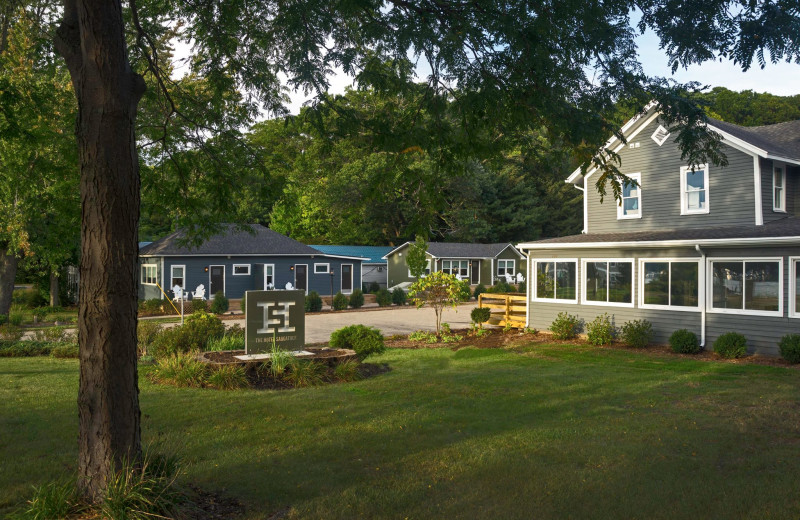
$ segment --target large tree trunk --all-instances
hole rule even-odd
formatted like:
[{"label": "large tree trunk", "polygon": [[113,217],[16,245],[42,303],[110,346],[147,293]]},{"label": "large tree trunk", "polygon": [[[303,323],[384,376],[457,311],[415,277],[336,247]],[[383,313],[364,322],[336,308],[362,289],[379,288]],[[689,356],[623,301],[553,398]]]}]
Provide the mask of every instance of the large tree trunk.
[{"label": "large tree trunk", "polygon": [[14,284],[17,272],[18,258],[14,253],[9,253],[7,245],[0,244],[0,315],[8,315],[11,307]]},{"label": "large tree trunk", "polygon": [[51,307],[55,307],[60,306],[60,287],[59,278],[56,273],[51,272],[49,276],[49,282],[50,304]]},{"label": "large tree trunk", "polygon": [[140,186],[134,131],[136,108],[145,88],[143,78],[131,71],[125,46],[123,14],[119,0],[64,0],[64,17],[57,33],[56,44],[68,67],[78,102],[78,119],[76,127],[81,173],[80,187],[82,208],[79,315],[78,320],[80,347],[79,422],[79,485],[86,498],[102,501],[108,478],[124,459],[135,461],[141,457],[140,419],[136,349],[137,258],[138,254],[137,234]]}]

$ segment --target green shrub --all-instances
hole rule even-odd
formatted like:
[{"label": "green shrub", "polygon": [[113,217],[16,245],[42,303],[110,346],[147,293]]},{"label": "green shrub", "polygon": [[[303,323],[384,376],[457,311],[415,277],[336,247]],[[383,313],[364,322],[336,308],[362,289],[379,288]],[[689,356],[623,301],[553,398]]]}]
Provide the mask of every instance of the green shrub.
[{"label": "green shrub", "polygon": [[467,303],[471,299],[472,295],[470,284],[468,280],[461,280],[460,284],[459,293],[460,291],[459,300]]},{"label": "green shrub", "polygon": [[170,384],[181,387],[202,387],[206,380],[206,364],[196,359],[195,355],[190,352],[183,352],[157,359],[153,374],[154,380],[161,383]]},{"label": "green shrub", "polygon": [[363,292],[359,289],[355,289],[352,293],[349,298],[348,303],[350,307],[355,309],[360,308],[364,305],[364,297]]},{"label": "green shrub", "polygon": [[482,284],[478,284],[475,289],[473,293],[474,298],[477,300],[480,294],[487,292],[487,291],[486,287]]},{"label": "green shrub", "polygon": [[479,325],[480,328],[482,328],[482,324],[488,321],[491,316],[491,312],[489,308],[474,308],[471,312],[470,316],[473,323]]},{"label": "green shrub", "polygon": [[504,280],[499,280],[489,292],[494,293],[503,294],[510,293],[514,292],[514,288],[508,283]]},{"label": "green shrub", "polygon": [[686,329],[679,329],[672,333],[669,339],[669,343],[673,352],[677,353],[696,354],[701,350],[697,336],[692,332]]},{"label": "green shrub", "polygon": [[14,341],[4,340],[0,342],[0,357],[22,357],[45,356],[50,355],[54,347],[58,346],[58,344],[40,342],[38,341]]},{"label": "green shrub", "polygon": [[46,318],[48,314],[49,310],[47,307],[37,307],[32,310],[32,314],[35,323],[39,323],[43,322]]},{"label": "green shrub", "polygon": [[210,310],[214,314],[222,314],[228,311],[229,307],[229,301],[222,291],[218,291],[214,295]]},{"label": "green shrub", "polygon": [[527,290],[525,281],[518,284],[517,288],[517,292],[520,293],[526,293]]},{"label": "green shrub", "polygon": [[270,359],[268,369],[271,376],[275,379],[281,378],[285,372],[288,366],[292,363],[294,358],[289,352],[278,349],[276,342],[273,341],[270,352]]},{"label": "green shrub", "polygon": [[787,334],[781,338],[779,345],[781,356],[787,361],[791,363],[800,363],[800,334]]},{"label": "green shrub", "polygon": [[383,337],[379,330],[375,328],[362,325],[351,325],[335,331],[331,334],[330,341],[330,347],[340,349],[350,349],[355,351],[361,361],[371,354],[380,354],[386,350]]},{"label": "green shrub", "polygon": [[241,312],[246,314],[246,291],[245,293],[242,297],[240,303],[240,308]]},{"label": "green shrub", "polygon": [[333,375],[336,380],[343,382],[350,382],[362,379],[359,362],[356,360],[350,359],[339,363],[334,368]]},{"label": "green shrub", "polygon": [[245,388],[249,386],[248,380],[246,374],[245,368],[240,365],[221,365],[211,370],[206,379],[208,385],[220,390],[231,390]]},{"label": "green shrub", "polygon": [[625,323],[621,328],[621,339],[628,345],[635,348],[644,348],[649,344],[653,336],[652,324],[647,320],[644,319],[640,320],[635,320]]},{"label": "green shrub", "polygon": [[223,323],[217,316],[199,311],[185,318],[185,325],[164,329],[157,334],[151,345],[150,352],[154,357],[158,358],[196,350],[205,350],[210,340],[223,337],[225,330]]},{"label": "green shrub", "polygon": [[432,344],[438,342],[439,338],[437,334],[433,332],[419,330],[413,332],[408,335],[408,339],[411,341],[415,341],[428,343]]},{"label": "green shrub", "polygon": [[567,340],[575,338],[582,329],[582,321],[576,316],[572,316],[565,312],[560,312],[552,323],[550,327],[554,339]]},{"label": "green shrub", "polygon": [[37,341],[48,342],[75,342],[76,339],[74,334],[68,333],[66,327],[49,327],[34,331],[33,335],[33,339]]},{"label": "green shrub", "polygon": [[336,311],[343,310],[347,309],[348,302],[348,298],[340,292],[337,292],[332,301],[332,309]]},{"label": "green shrub", "polygon": [[25,319],[24,313],[17,311],[11,311],[9,315],[8,322],[10,326],[18,327],[21,326]]},{"label": "green shrub", "polygon": [[205,350],[208,351],[221,351],[244,350],[245,346],[245,342],[244,337],[236,335],[230,335],[226,334],[220,338],[213,338],[208,341]]},{"label": "green shrub", "polygon": [[0,340],[15,341],[21,340],[24,335],[24,330],[10,323],[5,325],[0,325]]},{"label": "green shrub", "polygon": [[321,298],[319,294],[315,291],[311,291],[308,295],[305,296],[305,312],[317,312],[321,311],[323,303]]},{"label": "green shrub", "polygon": [[396,287],[392,292],[392,303],[399,306],[403,306],[406,305],[407,297],[406,292],[402,288]]},{"label": "green shrub", "polygon": [[5,325],[7,322],[8,324],[8,315],[0,314],[0,326]]},{"label": "green shrub", "polygon": [[62,343],[52,348],[51,352],[51,356],[55,358],[79,358],[79,348],[78,344],[74,344]]},{"label": "green shrub", "polygon": [[727,332],[718,337],[713,344],[714,351],[722,357],[728,359],[733,359],[742,357],[746,355],[746,338],[741,334],[734,332]]},{"label": "green shrub", "polygon": [[324,377],[327,371],[325,365],[314,361],[300,360],[293,357],[283,378],[295,387],[303,387],[316,386],[324,382]]},{"label": "green shrub", "polygon": [[165,314],[165,308],[167,307],[172,308],[165,300],[156,298],[139,301],[139,313],[144,316],[159,315]]},{"label": "green shrub", "polygon": [[376,281],[375,283],[374,281],[369,283],[366,293],[375,294],[380,290],[380,286]]},{"label": "green shrub", "polygon": [[189,307],[192,314],[200,312],[206,313],[208,310],[208,306],[207,301],[199,298],[195,298],[190,301]]},{"label": "green shrub", "polygon": [[47,306],[48,301],[39,289],[33,288],[21,289],[12,292],[12,302],[21,305],[26,308],[33,309],[38,307]]},{"label": "green shrub", "polygon": [[587,333],[587,338],[590,344],[595,345],[607,345],[612,343],[616,332],[616,329],[612,323],[607,313],[596,317],[592,322],[588,323],[586,327]]},{"label": "green shrub", "polygon": [[138,354],[140,357],[148,354],[149,349],[163,328],[159,323],[153,320],[140,320],[137,325],[137,334]]},{"label": "green shrub", "polygon": [[392,305],[393,298],[391,293],[386,289],[380,288],[376,293],[376,303],[381,307],[387,307]]}]

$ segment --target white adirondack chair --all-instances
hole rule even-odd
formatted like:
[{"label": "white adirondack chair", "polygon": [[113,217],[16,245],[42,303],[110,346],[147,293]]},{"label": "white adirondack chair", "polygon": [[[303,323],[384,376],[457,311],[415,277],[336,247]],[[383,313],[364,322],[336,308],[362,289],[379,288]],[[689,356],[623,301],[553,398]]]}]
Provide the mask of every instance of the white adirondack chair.
[{"label": "white adirondack chair", "polygon": [[192,294],[192,298],[195,299],[205,300],[205,288],[203,284],[200,284]]},{"label": "white adirondack chair", "polygon": [[185,298],[185,295],[183,289],[180,285],[176,284],[172,289],[174,296],[173,300],[176,301],[180,301],[180,300]]},{"label": "white adirondack chair", "polygon": [[287,282],[285,286],[285,289],[288,290],[293,290],[294,288],[293,284],[291,282]]},{"label": "white adirondack chair", "polygon": [[514,282],[514,276],[509,273],[507,273],[503,276],[505,276],[505,281],[509,284],[513,284]]},{"label": "white adirondack chair", "polygon": [[523,283],[525,280],[525,278],[521,272],[518,272],[516,277],[517,283]]}]

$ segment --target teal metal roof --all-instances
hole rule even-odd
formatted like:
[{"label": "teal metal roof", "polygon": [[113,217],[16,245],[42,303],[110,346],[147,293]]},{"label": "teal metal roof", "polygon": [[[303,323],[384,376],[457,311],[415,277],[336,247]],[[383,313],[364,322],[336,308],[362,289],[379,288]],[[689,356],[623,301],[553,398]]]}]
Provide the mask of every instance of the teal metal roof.
[{"label": "teal metal roof", "polygon": [[377,264],[386,265],[387,262],[381,258],[388,253],[394,248],[389,246],[359,246],[337,245],[311,245],[310,247],[314,248],[326,254],[333,255],[350,256],[368,258],[370,260],[362,262],[365,264]]}]

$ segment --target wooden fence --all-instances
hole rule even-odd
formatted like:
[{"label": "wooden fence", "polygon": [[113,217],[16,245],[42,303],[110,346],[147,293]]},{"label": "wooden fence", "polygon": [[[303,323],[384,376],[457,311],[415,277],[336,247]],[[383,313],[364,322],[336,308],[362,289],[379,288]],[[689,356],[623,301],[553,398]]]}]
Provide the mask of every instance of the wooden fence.
[{"label": "wooden fence", "polygon": [[478,308],[490,308],[491,315],[488,324],[504,327],[508,324],[512,327],[519,328],[524,328],[526,325],[526,294],[498,294],[480,293],[478,299]]}]

